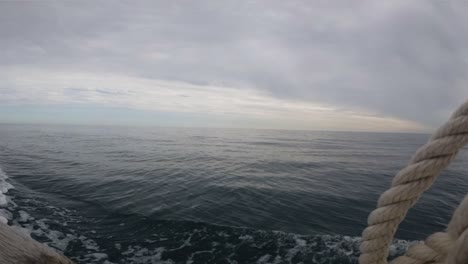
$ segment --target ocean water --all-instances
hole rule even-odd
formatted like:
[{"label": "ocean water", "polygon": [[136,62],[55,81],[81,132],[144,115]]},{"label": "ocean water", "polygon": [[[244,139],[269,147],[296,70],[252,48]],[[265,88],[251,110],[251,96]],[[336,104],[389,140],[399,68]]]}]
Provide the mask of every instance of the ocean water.
[{"label": "ocean water", "polygon": [[[357,263],[359,238],[368,214],[375,206],[379,194],[388,188],[394,174],[406,164],[414,151],[428,140],[429,135],[422,134],[327,132],[185,128],[147,128],[17,125],[0,124],[0,215],[12,225],[65,254],[78,263]],[[467,154],[463,151],[411,211],[397,233],[391,252],[392,257],[402,253],[408,245],[444,228],[457,204],[468,191]]]}]

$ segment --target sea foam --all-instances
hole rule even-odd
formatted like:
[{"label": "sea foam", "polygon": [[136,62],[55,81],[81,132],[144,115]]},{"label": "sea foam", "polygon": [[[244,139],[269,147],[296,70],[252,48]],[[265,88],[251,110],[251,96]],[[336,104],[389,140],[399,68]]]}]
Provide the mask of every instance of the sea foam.
[{"label": "sea foam", "polygon": [[[8,182],[7,181],[8,177],[6,173],[0,168],[0,207],[6,207],[8,204],[8,198],[6,194],[7,194],[9,190],[13,188],[13,186]],[[6,210],[2,209],[1,211],[0,209],[0,222],[5,224],[8,223],[8,219],[10,218],[10,213]]]}]

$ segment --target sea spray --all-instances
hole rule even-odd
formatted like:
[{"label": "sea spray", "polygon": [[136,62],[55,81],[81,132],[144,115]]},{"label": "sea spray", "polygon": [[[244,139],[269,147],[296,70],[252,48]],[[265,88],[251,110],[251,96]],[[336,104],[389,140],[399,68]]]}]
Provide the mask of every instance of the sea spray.
[{"label": "sea spray", "polygon": [[[0,167],[0,207],[6,207],[8,204],[8,196],[6,195],[10,189],[14,188],[13,187],[9,182],[7,182],[8,177],[6,173]],[[11,213],[7,210],[3,208],[1,209],[0,210],[0,222],[5,224],[8,223],[8,219],[11,219]]]}]

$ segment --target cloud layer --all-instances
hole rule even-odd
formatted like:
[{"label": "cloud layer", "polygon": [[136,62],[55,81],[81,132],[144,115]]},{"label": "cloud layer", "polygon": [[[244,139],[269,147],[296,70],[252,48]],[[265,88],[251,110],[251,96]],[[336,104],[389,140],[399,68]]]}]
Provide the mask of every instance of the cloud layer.
[{"label": "cloud layer", "polygon": [[[350,3],[339,1],[141,1],[136,2],[94,1],[66,2],[0,2],[0,70],[3,80],[0,84],[0,102],[11,104],[48,104],[93,103],[150,110],[217,113],[279,120],[276,125],[283,128],[287,118],[300,119],[320,124],[319,128],[356,129],[361,126],[380,127],[384,130],[412,130],[434,127],[445,119],[451,110],[467,98],[468,20],[463,13],[468,5],[454,1],[363,1]],[[354,120],[348,126],[343,120]]]},{"label": "cloud layer", "polygon": [[[170,113],[178,113],[202,115],[202,123],[192,122],[192,125],[205,126],[220,126],[258,128],[316,129],[349,130],[360,130],[377,131],[417,131],[423,128],[418,123],[391,118],[375,116],[369,113],[338,109],[325,105],[315,104],[306,100],[277,98],[266,92],[253,89],[241,89],[223,86],[190,84],[185,82],[175,81],[166,81],[137,77],[131,77],[108,73],[104,74],[70,72],[58,70],[50,71],[37,69],[26,72],[21,68],[17,69],[11,68],[0,74],[0,78],[4,80],[5,87],[15,87],[14,89],[4,90],[0,99],[0,103],[9,104],[37,105],[39,101],[43,105],[66,105],[70,108],[78,106],[95,108],[95,106],[121,109],[123,108]],[[148,125],[153,125],[152,120],[147,120]],[[58,109],[53,115],[63,111]],[[97,112],[103,110],[98,108]],[[357,129],[360,124],[361,129]]]}]

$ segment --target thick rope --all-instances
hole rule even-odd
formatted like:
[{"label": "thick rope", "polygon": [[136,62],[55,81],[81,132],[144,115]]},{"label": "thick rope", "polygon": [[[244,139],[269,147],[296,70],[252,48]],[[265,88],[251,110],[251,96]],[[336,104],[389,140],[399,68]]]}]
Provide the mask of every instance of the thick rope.
[{"label": "thick rope", "polygon": [[28,235],[23,233],[18,229],[9,226],[3,223],[0,223],[0,263],[3,264],[75,264],[72,261],[45,245],[34,240]]},{"label": "thick rope", "polygon": [[[398,226],[405,217],[408,211],[416,202],[422,193],[428,189],[442,170],[453,160],[460,149],[468,143],[468,100],[453,113],[449,121],[437,130],[428,142],[417,151],[407,166],[398,173],[393,180],[391,188],[384,192],[379,198],[377,208],[368,216],[368,227],[362,232],[361,254],[359,260],[360,264],[386,264],[390,245]],[[468,211],[468,196],[456,210],[448,227],[447,233],[436,233],[428,237],[425,242],[410,247],[405,255],[394,260],[391,264],[410,264],[437,263],[464,264],[468,263]]]}]

